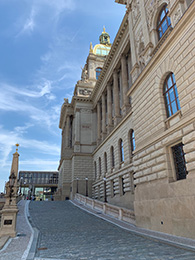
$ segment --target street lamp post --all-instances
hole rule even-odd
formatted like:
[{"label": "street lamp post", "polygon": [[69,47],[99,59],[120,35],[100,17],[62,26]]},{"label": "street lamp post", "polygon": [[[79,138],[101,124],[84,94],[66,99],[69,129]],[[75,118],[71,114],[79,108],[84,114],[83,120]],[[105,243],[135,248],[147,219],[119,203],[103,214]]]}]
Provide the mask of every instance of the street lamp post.
[{"label": "street lamp post", "polygon": [[25,188],[26,182],[24,180],[24,188],[23,193],[24,199],[26,199]]},{"label": "street lamp post", "polygon": [[104,184],[104,202],[107,202],[107,198],[106,187],[106,178],[105,177],[103,178]]},{"label": "street lamp post", "polygon": [[23,181],[23,177],[21,177],[20,180],[20,188],[19,193],[20,197],[22,193],[21,191],[22,187],[21,188]]},{"label": "street lamp post", "polygon": [[78,183],[79,179],[77,177],[77,184],[76,193],[78,193]]},{"label": "street lamp post", "polygon": [[85,178],[86,182],[86,197],[88,197],[88,178],[87,177]]}]

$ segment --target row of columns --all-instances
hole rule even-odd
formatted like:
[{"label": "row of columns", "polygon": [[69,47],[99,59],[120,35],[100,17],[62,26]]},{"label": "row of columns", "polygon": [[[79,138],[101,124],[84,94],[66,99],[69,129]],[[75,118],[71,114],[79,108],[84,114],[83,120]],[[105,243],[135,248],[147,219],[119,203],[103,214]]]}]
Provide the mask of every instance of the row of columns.
[{"label": "row of columns", "polygon": [[[118,75],[118,71],[116,70],[113,71],[113,89],[114,109],[114,125],[118,124],[119,119],[121,116],[121,108],[122,110],[124,115],[127,112],[130,106],[129,101],[127,94],[129,88],[128,79],[128,74],[126,57],[125,53],[121,58],[121,76],[122,80],[121,89],[122,93],[121,93],[123,98],[122,103],[123,104],[122,109],[120,106],[119,83]],[[98,140],[104,139],[107,133],[109,133],[113,127],[112,105],[112,88],[111,83],[108,83],[106,88],[107,96],[107,119],[106,116],[106,95],[104,91],[102,94],[101,99],[102,100],[97,103],[97,121],[98,125],[97,128],[98,136]],[[102,124],[101,121],[101,103],[102,105]],[[106,125],[106,120],[107,122],[107,128]]]}]

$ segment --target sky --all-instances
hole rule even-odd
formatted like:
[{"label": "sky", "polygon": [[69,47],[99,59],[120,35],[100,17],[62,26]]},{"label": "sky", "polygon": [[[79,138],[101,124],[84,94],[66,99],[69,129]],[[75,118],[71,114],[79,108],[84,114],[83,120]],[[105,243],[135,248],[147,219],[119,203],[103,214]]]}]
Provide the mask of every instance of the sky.
[{"label": "sky", "polygon": [[61,106],[65,98],[71,99],[76,82],[81,78],[81,69],[84,65],[89,52],[90,41],[94,45],[99,43],[99,35],[102,33],[104,25],[111,38],[112,43],[125,13],[125,6],[118,4],[113,0],[0,0],[0,192],[4,191],[5,181],[8,181],[11,168],[12,157],[16,149],[15,144],[19,142],[19,170],[28,170],[41,171],[45,170],[56,171],[59,165],[61,145],[61,129],[59,129],[59,122]]}]

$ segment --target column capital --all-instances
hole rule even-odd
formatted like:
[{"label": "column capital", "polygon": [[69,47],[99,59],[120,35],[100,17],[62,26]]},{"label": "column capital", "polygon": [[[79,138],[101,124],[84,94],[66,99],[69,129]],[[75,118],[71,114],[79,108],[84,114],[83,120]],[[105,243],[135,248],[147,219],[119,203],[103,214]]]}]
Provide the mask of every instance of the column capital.
[{"label": "column capital", "polygon": [[118,69],[114,69],[113,72],[113,76],[117,76],[115,75],[119,76],[118,75],[119,70]]},{"label": "column capital", "polygon": [[126,60],[127,54],[123,53],[121,55],[121,60]]}]

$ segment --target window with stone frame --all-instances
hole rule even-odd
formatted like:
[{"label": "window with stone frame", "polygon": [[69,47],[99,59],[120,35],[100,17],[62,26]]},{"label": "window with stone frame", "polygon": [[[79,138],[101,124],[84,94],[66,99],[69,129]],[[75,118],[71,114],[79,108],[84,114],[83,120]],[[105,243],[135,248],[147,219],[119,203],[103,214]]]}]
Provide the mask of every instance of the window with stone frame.
[{"label": "window with stone frame", "polygon": [[180,144],[174,145],[175,146],[171,147],[173,156],[174,164],[175,168],[176,178],[178,180],[186,179],[187,174],[185,158],[183,148],[183,143],[178,143]]},{"label": "window with stone frame", "polygon": [[114,148],[115,147],[111,146],[110,153],[111,158],[110,156],[111,162],[111,168],[114,168],[115,166],[115,159],[114,152]]},{"label": "window with stone frame", "polygon": [[171,72],[166,78],[164,83],[163,92],[167,117],[169,117],[176,113],[179,109],[180,111],[180,103],[179,101],[177,88],[174,74]]},{"label": "window with stone frame", "polygon": [[94,169],[95,177],[95,181],[97,178],[97,166],[95,161],[94,164]]},{"label": "window with stone frame", "polygon": [[169,12],[167,8],[167,5],[164,5],[160,12],[157,23],[157,25],[158,39],[160,40],[163,35],[167,30],[170,26],[171,28],[171,21],[169,15],[168,17],[168,12]]},{"label": "window with stone frame", "polygon": [[120,162],[123,163],[124,161],[124,152],[123,141],[121,138],[119,141],[119,145],[120,155],[119,153],[120,157]]},{"label": "window with stone frame", "polygon": [[132,128],[130,131],[130,149],[131,155],[133,155],[133,151],[134,152],[136,148],[135,139],[134,131]]},{"label": "window with stone frame", "polygon": [[105,171],[105,175],[107,172],[107,153],[105,151],[104,155],[104,159]]},{"label": "window with stone frame", "polygon": [[99,156],[99,178],[101,175],[101,158]]},{"label": "window with stone frame", "polygon": [[111,180],[111,197],[114,197],[115,195],[115,189],[114,180]]},{"label": "window with stone frame", "polygon": [[121,177],[120,180],[121,191],[121,195],[124,195],[125,193],[125,186],[124,177]]},{"label": "window with stone frame", "polygon": [[99,77],[101,73],[102,69],[103,68],[98,67],[97,69],[96,67],[96,79],[98,80]]}]

